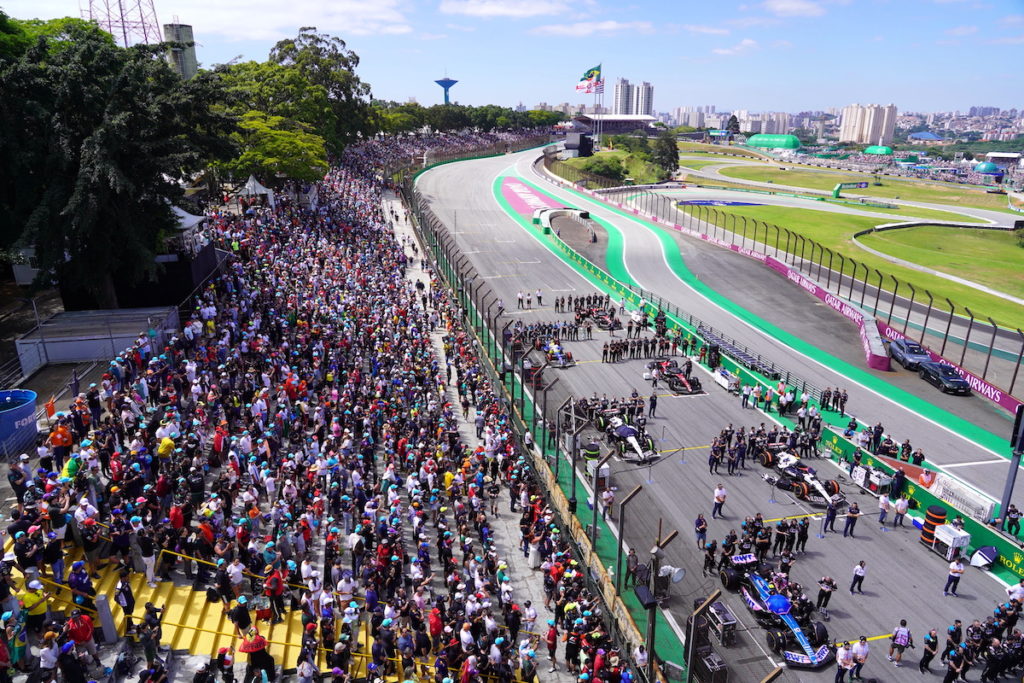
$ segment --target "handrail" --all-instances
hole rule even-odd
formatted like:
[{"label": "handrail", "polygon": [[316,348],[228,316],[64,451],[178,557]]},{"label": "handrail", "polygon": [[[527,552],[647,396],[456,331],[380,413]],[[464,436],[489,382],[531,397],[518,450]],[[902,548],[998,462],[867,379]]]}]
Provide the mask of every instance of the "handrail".
[{"label": "handrail", "polygon": [[[57,601],[69,605],[74,608],[89,612],[93,614],[98,614],[97,610],[81,605],[56,594],[51,594],[48,599]],[[42,583],[57,587],[58,591],[63,590],[71,590],[68,585],[59,583],[44,577],[38,576],[31,580],[37,580]],[[22,578],[22,589],[24,589],[28,582],[28,579],[23,573]]]}]

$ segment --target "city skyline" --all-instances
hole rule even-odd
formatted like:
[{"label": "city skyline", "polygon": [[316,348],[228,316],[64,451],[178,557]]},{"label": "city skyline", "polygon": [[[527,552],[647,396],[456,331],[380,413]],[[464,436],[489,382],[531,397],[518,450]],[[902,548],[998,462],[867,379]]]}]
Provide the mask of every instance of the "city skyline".
[{"label": "city skyline", "polygon": [[[601,62],[608,85],[620,77],[651,84],[659,90],[655,110],[665,112],[695,102],[715,103],[720,110],[783,111],[827,110],[858,102],[896,102],[901,111],[965,111],[979,105],[1024,109],[1024,76],[1013,67],[1024,53],[1024,4],[1018,0],[905,0],[769,0],[689,7],[683,17],[668,13],[663,2],[640,0],[627,8],[598,0],[574,3],[563,0],[379,0],[374,3],[340,0],[329,5],[303,0],[284,6],[262,0],[212,2],[155,0],[159,22],[193,25],[199,62],[206,68],[235,58],[264,60],[275,41],[296,35],[303,25],[343,38],[362,60],[358,71],[379,99],[403,101],[413,98],[426,105],[440,102],[443,94],[433,82],[446,73],[461,81],[455,99],[461,103],[514,105],[518,102],[577,100],[573,90],[582,70]],[[46,18],[79,15],[77,0],[6,0],[0,7],[15,18]]]}]

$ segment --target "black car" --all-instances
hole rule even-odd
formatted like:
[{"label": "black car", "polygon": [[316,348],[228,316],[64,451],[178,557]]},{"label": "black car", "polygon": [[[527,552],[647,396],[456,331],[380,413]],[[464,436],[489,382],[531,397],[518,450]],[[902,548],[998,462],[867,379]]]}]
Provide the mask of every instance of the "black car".
[{"label": "black car", "polygon": [[968,395],[972,393],[970,385],[952,366],[932,361],[919,363],[919,374],[920,378],[935,386],[945,393]]}]

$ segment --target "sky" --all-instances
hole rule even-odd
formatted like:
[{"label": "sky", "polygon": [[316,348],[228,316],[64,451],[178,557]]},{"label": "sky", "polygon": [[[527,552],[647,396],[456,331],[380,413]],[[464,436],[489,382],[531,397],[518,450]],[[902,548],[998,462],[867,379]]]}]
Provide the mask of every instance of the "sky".
[{"label": "sky", "polygon": [[[607,85],[606,105],[610,105],[612,84],[618,77],[653,83],[655,110],[665,112],[679,106],[716,105],[719,110],[784,111],[824,110],[853,103],[895,103],[900,111],[951,111],[977,105],[1024,109],[1024,0],[770,0],[699,2],[692,0],[378,0],[153,0],[160,23],[178,22],[193,25],[200,64],[209,66],[236,58],[264,60],[273,44],[307,26],[343,38],[360,59],[359,76],[371,85],[375,98],[404,101],[412,97],[426,106],[442,101],[442,89],[432,82],[447,75],[459,81],[452,90],[452,99],[465,104],[534,105],[539,103],[592,103],[592,97],[575,95],[575,85],[586,69],[602,63]],[[0,9],[17,18],[45,18],[80,15],[77,0],[0,0]]]}]

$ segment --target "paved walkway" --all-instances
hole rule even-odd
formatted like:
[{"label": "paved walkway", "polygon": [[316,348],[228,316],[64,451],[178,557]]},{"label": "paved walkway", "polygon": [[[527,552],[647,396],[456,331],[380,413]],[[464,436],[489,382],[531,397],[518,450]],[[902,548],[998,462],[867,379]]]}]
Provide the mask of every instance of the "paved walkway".
[{"label": "paved walkway", "polygon": [[[557,654],[560,662],[557,672],[551,673],[546,657],[547,650],[543,643],[543,636],[547,629],[546,622],[554,613],[544,608],[543,579],[540,570],[532,570],[519,547],[519,514],[509,512],[509,491],[503,486],[498,505],[499,515],[493,519],[495,545],[499,558],[507,563],[512,580],[514,601],[521,605],[530,600],[538,614],[535,630],[539,635],[540,641],[535,649],[538,654],[538,678],[546,682],[573,683],[577,678],[566,673],[562,659],[563,647],[560,642]],[[403,237],[417,240],[410,223],[404,219],[405,211],[400,201],[393,193],[386,193],[384,203],[387,214],[392,208],[401,217],[394,227],[400,242],[404,242]],[[420,268],[420,261],[407,246],[406,253],[412,260],[406,275],[414,282],[418,280],[428,284],[431,276]],[[473,448],[478,445],[474,425],[459,418],[459,431],[463,441]],[[430,334],[435,353],[440,360],[444,358],[442,338],[445,334],[441,329]],[[450,383],[446,388],[446,395],[453,405],[458,405],[459,399],[455,385]],[[423,246],[416,241],[419,257],[424,254]]]}]

